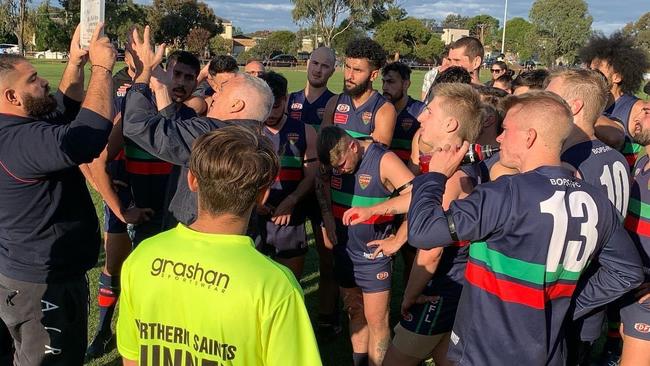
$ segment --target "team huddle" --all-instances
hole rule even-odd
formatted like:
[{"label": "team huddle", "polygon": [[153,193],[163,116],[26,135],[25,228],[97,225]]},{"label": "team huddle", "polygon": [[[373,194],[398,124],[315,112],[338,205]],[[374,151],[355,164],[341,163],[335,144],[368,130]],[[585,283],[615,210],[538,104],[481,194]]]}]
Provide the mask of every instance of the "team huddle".
[{"label": "team huddle", "polygon": [[[334,51],[323,46],[313,51],[308,62],[305,89],[289,93],[287,78],[253,59],[241,70],[232,56],[218,56],[205,66],[190,52],[173,51],[163,64],[164,45],[153,49],[148,28],[131,31],[125,55],[126,67],[113,74],[115,51],[98,26],[87,51],[79,48],[79,30],[73,37],[67,66],[55,95],[26,58],[0,54],[0,365],[80,365],[117,347],[125,365],[321,365],[318,343],[342,336],[341,309],[347,317],[353,365],[419,365],[432,358],[436,365],[590,365],[594,358],[603,364],[650,365],[650,157],[650,104],[635,97],[650,61],[623,36],[595,37],[579,52],[585,67],[523,71],[513,79],[506,62],[492,64],[492,80],[483,85],[478,79],[485,51],[477,38],[463,37],[447,47],[440,66],[426,74],[420,102],[408,95],[412,69],[400,62],[387,63],[385,49],[367,37],[348,42],[343,61],[344,89],[339,95],[327,87],[338,63]],[[97,263],[101,239],[98,220],[86,184],[92,185],[104,201],[104,265],[99,279],[97,332],[87,345],[89,289],[85,273]],[[319,260],[318,314],[307,313],[300,284],[311,232]],[[391,333],[389,315],[394,286],[404,287],[399,320]],[[396,254],[403,262],[403,284],[393,280]],[[602,355],[591,351],[607,327]],[[89,62],[92,76],[84,92],[84,69]],[[120,304],[115,334],[111,326],[118,299]]]}]

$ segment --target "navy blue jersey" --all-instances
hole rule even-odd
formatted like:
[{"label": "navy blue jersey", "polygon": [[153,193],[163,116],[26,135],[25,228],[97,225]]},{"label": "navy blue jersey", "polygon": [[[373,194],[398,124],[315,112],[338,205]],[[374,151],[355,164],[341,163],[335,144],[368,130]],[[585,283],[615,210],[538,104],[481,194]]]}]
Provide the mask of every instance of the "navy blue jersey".
[{"label": "navy blue jersey", "polygon": [[584,181],[596,187],[601,187],[621,215],[625,215],[627,211],[627,207],[630,189],[630,178],[626,161],[622,154],[597,139],[579,143],[567,149],[561,156],[562,161],[568,163],[576,169]]},{"label": "navy blue jersey", "polygon": [[[569,170],[561,167],[541,167],[529,172],[508,176],[477,186],[468,197],[453,201],[446,213],[441,206],[446,178],[436,172],[415,178],[408,216],[408,242],[419,249],[450,245],[456,240],[471,240],[463,290],[451,338],[449,358],[461,365],[504,365],[508,364],[543,365],[565,365],[563,322],[571,306],[575,304],[574,319],[612,301],[640,284],[642,279],[641,263],[633,243],[622,226],[619,214],[601,190],[575,178]],[[577,282],[588,263],[596,257],[601,267],[572,301]],[[455,229],[455,238],[450,232],[450,221]]]},{"label": "navy blue jersey", "polygon": [[303,170],[303,160],[307,147],[305,128],[304,122],[287,117],[286,121],[282,127],[277,133],[273,133],[269,128],[265,126],[262,133],[271,140],[277,152],[280,162],[280,169],[275,181],[271,187],[271,191],[266,204],[276,207],[290,194],[294,192],[304,177]]},{"label": "navy blue jersey", "polygon": [[634,142],[629,133],[629,121],[631,112],[634,105],[639,99],[635,96],[628,94],[624,94],[615,101],[603,114],[608,117],[619,121],[623,124],[625,132],[624,144],[621,151],[625,157],[631,170],[634,166],[639,153],[643,147]]},{"label": "navy blue jersey", "polygon": [[291,118],[301,121],[314,127],[318,133],[319,131],[325,109],[327,104],[331,97],[336,95],[327,89],[312,103],[309,102],[305,95],[305,91],[304,89],[290,94],[288,101],[288,113]]},{"label": "navy blue jersey", "polygon": [[345,226],[342,222],[343,212],[352,207],[368,207],[389,199],[392,193],[385,188],[382,182],[380,172],[380,163],[383,156],[388,150],[380,144],[372,143],[366,149],[355,173],[351,174],[335,174],[331,176],[330,187],[333,213],[336,220],[337,237],[339,245],[345,245],[352,256],[359,256],[362,260],[364,255],[369,256],[373,252],[372,248],[367,248],[367,242],[387,237],[392,231],[394,217],[390,215],[374,216],[360,224],[352,226]]},{"label": "navy blue jersey", "polygon": [[472,179],[474,185],[485,183],[490,181],[490,171],[495,164],[500,160],[499,156],[499,152],[497,152],[490,157],[473,164],[462,165],[460,168],[466,175]]},{"label": "navy blue jersey", "polygon": [[351,136],[355,138],[369,138],[375,128],[375,118],[378,111],[387,101],[381,94],[373,90],[373,92],[366,102],[360,106],[355,107],[351,97],[344,93],[340,94],[337,99],[337,102],[333,117],[333,124],[345,130]]},{"label": "navy blue jersey", "polygon": [[410,160],[411,149],[413,137],[416,132],[419,128],[420,124],[417,120],[417,118],[422,111],[425,105],[421,102],[408,97],[407,103],[397,116],[396,123],[390,148],[394,152],[395,152],[402,161],[406,163]]},{"label": "navy blue jersey", "polygon": [[644,266],[644,271],[647,277],[650,278],[650,171],[645,171],[645,167],[650,160],[647,154],[639,159],[634,171],[634,177],[628,209],[628,213],[625,220],[625,226],[640,252]]}]

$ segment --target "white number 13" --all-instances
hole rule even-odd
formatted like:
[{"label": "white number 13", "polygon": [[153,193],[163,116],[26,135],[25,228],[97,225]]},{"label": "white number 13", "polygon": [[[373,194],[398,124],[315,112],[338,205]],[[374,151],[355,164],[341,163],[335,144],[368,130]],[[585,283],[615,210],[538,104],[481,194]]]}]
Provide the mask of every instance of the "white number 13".
[{"label": "white number 13", "polygon": [[580,234],[584,239],[585,246],[583,254],[579,257],[582,242],[578,240],[566,240],[568,221],[568,215],[565,203],[565,191],[556,191],[552,197],[540,203],[540,212],[553,215],[553,228],[546,263],[547,271],[556,272],[566,244],[566,251],[563,262],[563,268],[573,272],[581,272],[585,267],[590,256],[595,249],[597,243],[598,233],[596,226],[598,222],[598,210],[593,198],[584,191],[574,191],[568,195],[570,214],[572,218],[584,218],[586,213],[587,221],[581,224]]}]

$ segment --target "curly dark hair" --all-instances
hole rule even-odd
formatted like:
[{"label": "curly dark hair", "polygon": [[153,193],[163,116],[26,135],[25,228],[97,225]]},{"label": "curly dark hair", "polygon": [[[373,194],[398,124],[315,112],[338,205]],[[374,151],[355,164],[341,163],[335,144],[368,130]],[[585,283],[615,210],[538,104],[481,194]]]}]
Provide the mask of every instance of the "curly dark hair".
[{"label": "curly dark hair", "polygon": [[236,73],[239,69],[236,60],[232,56],[226,55],[218,55],[212,59],[210,63],[208,68],[208,72],[213,76],[220,73]]},{"label": "curly dark hair", "polygon": [[404,81],[409,80],[411,75],[411,70],[409,66],[401,62],[393,62],[384,66],[382,70],[382,76],[387,76],[388,72],[393,71],[398,73]]},{"label": "curly dark hair", "polygon": [[288,82],[286,78],[281,74],[277,73],[273,71],[265,72],[261,77],[270,87],[275,98],[280,98],[287,95],[288,89]]},{"label": "curly dark hair", "polygon": [[623,93],[635,94],[640,88],[643,81],[643,73],[650,68],[650,61],[645,52],[634,45],[634,37],[627,36],[620,32],[615,32],[609,37],[596,35],[591,38],[585,46],[579,52],[579,56],[582,61],[589,64],[595,59],[604,60],[613,68],[614,72],[618,73],[622,80],[619,85]]},{"label": "curly dark hair", "polygon": [[469,72],[465,68],[458,66],[449,67],[439,74],[437,76],[435,79],[434,84],[443,83],[458,83],[471,84],[471,76]]},{"label": "curly dark hair", "polygon": [[386,62],[386,52],[380,44],[369,38],[357,38],[348,43],[345,50],[345,56],[348,58],[363,59],[363,58],[367,59],[375,71],[376,70],[382,68]]}]

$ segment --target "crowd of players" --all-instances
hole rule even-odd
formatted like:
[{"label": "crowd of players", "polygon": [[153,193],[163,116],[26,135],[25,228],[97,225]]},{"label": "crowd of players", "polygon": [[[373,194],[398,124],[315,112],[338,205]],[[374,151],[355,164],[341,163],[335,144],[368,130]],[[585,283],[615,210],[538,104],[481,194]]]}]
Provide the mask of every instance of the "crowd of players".
[{"label": "crowd of players", "polygon": [[[319,302],[315,333],[325,341],[342,335],[340,304],[347,315],[353,365],[418,365],[432,357],[436,365],[588,365],[596,356],[590,351],[608,323],[607,339],[599,363],[650,366],[650,186],[644,149],[650,147],[650,104],[635,97],[650,62],[625,36],[595,37],[580,51],[585,67],[525,71],[513,78],[505,62],[491,65],[492,79],[485,85],[478,80],[485,50],[477,39],[465,36],[449,46],[439,67],[426,75],[420,102],[409,96],[411,69],[401,62],[386,63],[386,53],[377,42],[364,38],[351,41],[345,51],[343,93],[327,89],[337,61],[332,49],[316,48],[308,61],[305,88],[289,94],[286,78],[251,60],[242,73],[232,56],[218,56],[203,67],[193,54],[175,50],[161,67],[164,46],[154,53],[146,27],[142,36],[134,29],[125,55],[126,67],[112,75],[116,54],[108,40],[96,33],[87,51],[80,49],[76,32],[58,93],[50,97],[48,84],[23,57],[0,55],[0,365],[75,365],[103,355],[117,344],[126,364],[258,364],[313,365],[321,362],[299,285],[308,249],[307,224],[311,225],[319,260]],[[86,350],[88,285],[84,273],[96,264],[100,238],[86,180],[104,199],[104,267],[99,279],[97,334]],[[404,259],[404,297],[392,340],[389,316],[394,254]],[[471,144],[500,146],[500,153],[479,163],[460,165]],[[118,298],[121,302],[116,338],[110,325]],[[91,81],[84,93],[83,67],[91,62]]]}]

